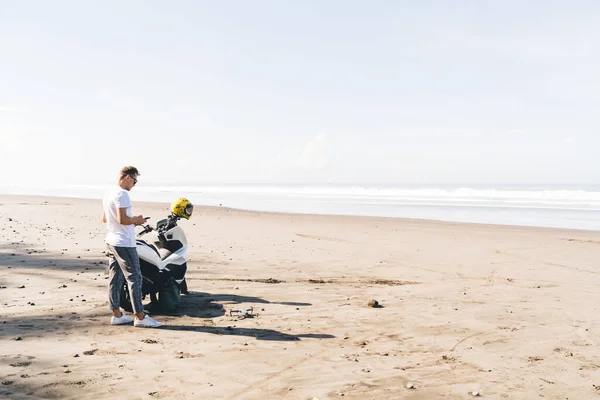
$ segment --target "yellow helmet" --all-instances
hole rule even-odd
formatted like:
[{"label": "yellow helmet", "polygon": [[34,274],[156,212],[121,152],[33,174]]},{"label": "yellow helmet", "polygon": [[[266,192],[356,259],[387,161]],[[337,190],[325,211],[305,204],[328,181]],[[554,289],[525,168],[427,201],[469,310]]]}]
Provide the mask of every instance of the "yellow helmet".
[{"label": "yellow helmet", "polygon": [[175,201],[171,206],[171,212],[175,215],[181,218],[184,218],[189,220],[193,212],[193,206],[191,202],[187,199],[182,197]]}]

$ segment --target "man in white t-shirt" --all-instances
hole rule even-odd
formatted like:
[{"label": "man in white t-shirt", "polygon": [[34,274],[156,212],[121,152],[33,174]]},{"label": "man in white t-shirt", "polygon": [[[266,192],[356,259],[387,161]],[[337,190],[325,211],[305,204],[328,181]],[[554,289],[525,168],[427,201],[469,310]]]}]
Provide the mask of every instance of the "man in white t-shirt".
[{"label": "man in white t-shirt", "polygon": [[[107,224],[108,231],[106,241],[109,251],[114,257],[109,267],[109,301],[112,313],[111,324],[116,326],[133,322],[135,327],[145,327],[154,328],[163,325],[144,313],[142,302],[142,278],[136,244],[134,227],[146,223],[143,215],[133,216],[132,207],[129,191],[134,187],[140,174],[136,167],[127,166],[121,169],[118,185],[109,189],[103,199],[103,206],[104,212],[102,221]],[[124,314],[120,307],[120,296],[125,280],[127,281],[133,310],[135,314],[135,319]]]}]

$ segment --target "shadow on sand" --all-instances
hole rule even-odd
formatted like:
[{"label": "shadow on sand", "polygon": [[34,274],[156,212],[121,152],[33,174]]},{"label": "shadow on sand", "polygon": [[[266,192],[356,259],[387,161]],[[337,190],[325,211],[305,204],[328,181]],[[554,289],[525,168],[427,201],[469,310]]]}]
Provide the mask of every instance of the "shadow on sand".
[{"label": "shadow on sand", "polygon": [[166,325],[158,329],[162,330],[185,331],[225,335],[254,337],[258,340],[275,341],[297,341],[303,338],[324,339],[328,339],[335,338],[335,336],[327,334],[289,334],[270,329],[239,328],[227,327],[192,326],[183,325]]},{"label": "shadow on sand", "polygon": [[229,304],[236,304],[249,303],[285,305],[289,306],[300,307],[312,306],[312,303],[286,302],[272,302],[258,297],[229,294],[213,294],[201,292],[195,292],[191,291],[186,295],[182,295],[180,304],[175,311],[168,313],[163,313],[159,310],[149,309],[154,315],[183,316],[198,318],[213,318],[225,315],[226,312],[222,303]]}]

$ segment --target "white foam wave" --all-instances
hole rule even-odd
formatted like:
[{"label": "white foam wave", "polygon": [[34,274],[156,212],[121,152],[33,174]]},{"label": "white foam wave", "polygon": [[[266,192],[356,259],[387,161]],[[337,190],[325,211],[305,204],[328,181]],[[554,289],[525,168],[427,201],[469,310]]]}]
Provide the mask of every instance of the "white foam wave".
[{"label": "white foam wave", "polygon": [[[132,194],[141,199],[158,201],[175,196],[186,196],[198,199],[201,204],[202,197],[238,196],[308,201],[351,203],[393,204],[463,206],[475,207],[479,206],[516,207],[569,208],[600,209],[600,190],[562,189],[486,189],[465,187],[457,188],[416,188],[396,187],[388,188],[349,186],[262,186],[256,185],[166,186],[139,186]],[[95,185],[43,186],[25,185],[0,185],[0,193],[53,195],[75,197],[100,198],[107,186]]]}]

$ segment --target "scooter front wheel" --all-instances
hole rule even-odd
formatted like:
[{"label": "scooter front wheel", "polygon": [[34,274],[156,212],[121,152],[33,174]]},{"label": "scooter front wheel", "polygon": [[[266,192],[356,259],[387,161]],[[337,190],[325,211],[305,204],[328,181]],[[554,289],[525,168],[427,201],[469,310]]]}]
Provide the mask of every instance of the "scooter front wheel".
[{"label": "scooter front wheel", "polygon": [[181,296],[181,291],[177,283],[173,279],[169,279],[164,285],[158,295],[158,299],[160,304],[161,310],[165,313],[169,313],[175,311],[180,302]]}]

